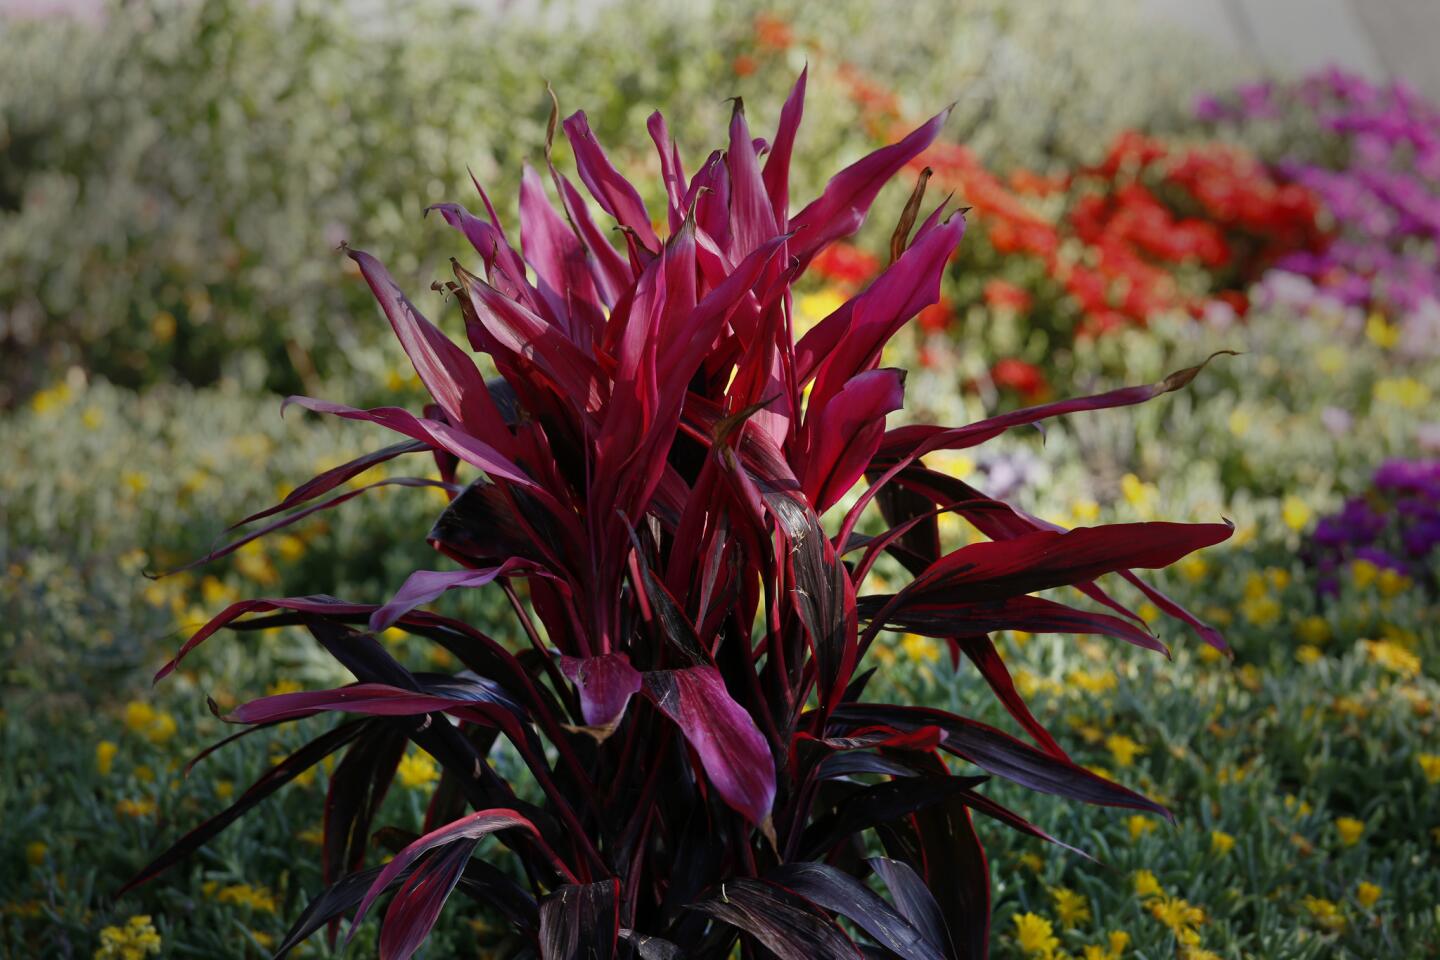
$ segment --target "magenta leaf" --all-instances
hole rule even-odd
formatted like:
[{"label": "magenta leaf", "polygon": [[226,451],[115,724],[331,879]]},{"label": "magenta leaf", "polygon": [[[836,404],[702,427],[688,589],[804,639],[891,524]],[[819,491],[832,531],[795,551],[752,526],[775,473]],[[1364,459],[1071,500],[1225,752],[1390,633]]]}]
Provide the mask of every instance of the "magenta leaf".
[{"label": "magenta leaf", "polygon": [[580,700],[583,716],[589,731],[599,739],[603,739],[611,733],[619,722],[631,698],[642,686],[642,675],[631,666],[628,657],[621,652],[586,658],[560,657],[560,668],[563,675],[575,684]]},{"label": "magenta leaf", "polygon": [[676,670],[652,671],[644,674],[643,692],[678,726],[698,756],[706,774],[724,800],[756,826],[764,827],[768,822],[775,795],[775,766],[769,747],[751,716],[731,697],[718,670],[707,665]]}]

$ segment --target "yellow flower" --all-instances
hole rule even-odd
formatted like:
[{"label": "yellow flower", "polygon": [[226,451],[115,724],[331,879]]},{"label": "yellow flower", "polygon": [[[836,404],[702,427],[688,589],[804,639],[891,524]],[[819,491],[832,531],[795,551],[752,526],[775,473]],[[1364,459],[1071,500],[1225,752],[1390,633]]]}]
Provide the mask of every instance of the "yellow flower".
[{"label": "yellow flower", "polygon": [[1143,482],[1134,473],[1126,473],[1121,480],[1121,492],[1128,503],[1140,514],[1144,516],[1152,512],[1158,496],[1158,489],[1154,484]]},{"label": "yellow flower", "polygon": [[1050,890],[1055,906],[1056,915],[1062,927],[1067,928],[1076,927],[1091,920],[1091,912],[1087,900],[1083,895],[1064,887],[1057,887]]},{"label": "yellow flower", "polygon": [[427,753],[412,750],[402,758],[397,770],[398,779],[403,786],[409,788],[419,787],[435,781],[439,776],[438,766],[432,757]]},{"label": "yellow flower", "polygon": [[1160,612],[1156,606],[1148,601],[1139,605],[1136,611],[1137,615],[1148,625],[1153,626],[1160,618]]},{"label": "yellow flower", "polygon": [[1192,946],[1198,943],[1200,935],[1193,929],[1205,922],[1205,914],[1202,908],[1195,906],[1180,898],[1161,896],[1149,902],[1148,907],[1152,916],[1171,930],[1182,945]]},{"label": "yellow flower", "polygon": [[177,326],[176,318],[170,312],[161,310],[151,318],[151,331],[156,341],[163,344],[168,342],[174,337]]},{"label": "yellow flower", "polygon": [[1292,530],[1299,531],[1307,526],[1312,516],[1312,510],[1306,502],[1297,496],[1293,495],[1287,495],[1282,502],[1282,518],[1285,524]]},{"label": "yellow flower", "polygon": [[238,599],[238,591],[224,583],[213,575],[207,575],[201,580],[200,590],[203,601],[209,607],[219,607],[228,605]]},{"label": "yellow flower", "polygon": [[940,649],[938,644],[934,639],[911,633],[905,633],[902,642],[902,647],[907,657],[918,663],[934,663],[940,658]]},{"label": "yellow flower", "polygon": [[1233,836],[1225,832],[1216,830],[1211,832],[1211,850],[1218,855],[1223,856],[1228,855],[1232,851],[1236,841]]},{"label": "yellow flower", "polygon": [[277,550],[281,558],[287,562],[293,562],[301,558],[304,554],[306,549],[305,542],[299,537],[292,534],[288,534],[280,537],[275,541]]},{"label": "yellow flower", "polygon": [[1420,658],[1393,641],[1361,641],[1370,661],[1401,676],[1412,677],[1419,674],[1421,667]]},{"label": "yellow flower", "polygon": [[1153,872],[1143,869],[1136,872],[1134,876],[1134,888],[1137,896],[1143,899],[1156,896],[1163,896],[1164,892]]},{"label": "yellow flower", "polygon": [[1236,408],[1228,415],[1227,422],[1228,428],[1235,437],[1242,438],[1248,433],[1252,425],[1251,417],[1246,411],[1240,408]]},{"label": "yellow flower", "polygon": [[123,472],[120,478],[121,484],[131,495],[139,495],[149,488],[149,479],[143,474],[133,470]]},{"label": "yellow flower", "polygon": [[1032,852],[1028,852],[1020,855],[1017,859],[1020,865],[1025,867],[1035,873],[1042,872],[1044,865],[1044,861],[1039,855]]},{"label": "yellow flower", "polygon": [[92,405],[86,408],[82,414],[81,421],[84,428],[92,431],[97,429],[103,424],[103,412],[97,407]]},{"label": "yellow flower", "polygon": [[1287,794],[1283,801],[1285,808],[1289,811],[1295,812],[1299,816],[1307,816],[1311,813],[1313,809],[1309,803],[1298,798],[1292,794]]},{"label": "yellow flower", "polygon": [[1412,579],[1396,570],[1389,568],[1385,568],[1380,570],[1376,578],[1376,585],[1383,597],[1393,597],[1409,589],[1413,584]]},{"label": "yellow flower", "polygon": [[260,542],[258,540],[247,543],[235,552],[235,569],[244,577],[262,586],[272,586],[278,582],[279,575]]},{"label": "yellow flower", "polygon": [[1082,523],[1092,523],[1099,517],[1099,505],[1093,500],[1086,498],[1073,500],[1070,510],[1075,519]]},{"label": "yellow flower", "polygon": [[1276,599],[1268,595],[1244,599],[1240,606],[1241,613],[1251,624],[1263,627],[1274,624],[1278,619],[1281,613],[1281,606]]},{"label": "yellow flower", "polygon": [[1409,377],[1379,379],[1374,386],[1374,398],[1377,403],[1386,404],[1408,409],[1417,409],[1425,406],[1430,402],[1431,392],[1427,386]]},{"label": "yellow flower", "polygon": [[175,734],[177,727],[175,720],[168,712],[154,710],[149,704],[142,701],[130,701],[125,707],[123,721],[127,729],[142,736],[156,745],[166,743]]},{"label": "yellow flower", "polygon": [[1440,783],[1440,754],[1421,753],[1417,756],[1417,760],[1428,783],[1433,784]]},{"label": "yellow flower", "polygon": [[37,413],[43,415],[62,408],[69,403],[71,396],[71,387],[64,381],[60,381],[53,386],[38,392],[32,397],[31,402],[32,409]]},{"label": "yellow flower", "polygon": [[1016,914],[1013,918],[1016,928],[1015,934],[1018,945],[1023,952],[1032,957],[1051,958],[1059,946],[1059,941],[1054,935],[1052,924],[1041,916],[1033,913]]},{"label": "yellow flower", "polygon": [[1370,314],[1367,318],[1365,331],[1367,337],[1371,342],[1384,349],[1391,349],[1399,342],[1400,330],[1398,326],[1387,322],[1384,316],[1377,311]]},{"label": "yellow flower", "polygon": [[390,626],[380,634],[380,638],[389,643],[398,643],[404,640],[409,634],[404,630],[395,626]]},{"label": "yellow flower", "polygon": [[1379,569],[1373,562],[1363,559],[1358,559],[1351,562],[1350,569],[1352,582],[1359,589],[1364,590],[1374,582],[1378,575]]},{"label": "yellow flower", "polygon": [[1146,748],[1128,736],[1120,734],[1113,734],[1106,738],[1105,745],[1119,767],[1128,767],[1132,765],[1135,757],[1147,752]]},{"label": "yellow flower", "polygon": [[1317,615],[1310,615],[1300,621],[1296,628],[1296,632],[1300,639],[1312,645],[1321,646],[1329,642],[1332,636],[1328,622],[1322,617]]},{"label": "yellow flower", "polygon": [[1315,356],[1315,362],[1321,372],[1332,376],[1338,373],[1344,368],[1347,358],[1345,350],[1337,345],[1332,344],[1320,349]]},{"label": "yellow flower", "polygon": [[1208,561],[1202,556],[1198,554],[1190,554],[1176,564],[1179,571],[1188,582],[1196,583],[1204,579],[1210,569]]},{"label": "yellow flower", "polygon": [[1130,940],[1129,934],[1123,931],[1112,931],[1107,936],[1107,942],[1106,946],[1094,945],[1087,945],[1084,949],[1083,960],[1120,960]]},{"label": "yellow flower", "polygon": [[113,741],[105,740],[97,743],[95,750],[95,760],[97,771],[102,777],[109,776],[113,767],[113,762],[119,748]]},{"label": "yellow flower", "polygon": [[1147,816],[1140,814],[1135,814],[1128,817],[1126,823],[1132,841],[1137,841],[1144,835],[1154,831],[1157,826],[1156,822]]},{"label": "yellow flower", "polygon": [[1317,925],[1330,932],[1339,932],[1344,929],[1346,922],[1337,905],[1326,899],[1307,896],[1301,902]]},{"label": "yellow flower", "polygon": [[310,827],[298,834],[297,839],[304,843],[314,846],[322,846],[324,842],[324,833],[322,828],[318,827]]},{"label": "yellow flower", "polygon": [[1296,650],[1295,657],[1302,664],[1309,665],[1317,662],[1324,658],[1323,652],[1316,646],[1309,644],[1302,644]]},{"label": "yellow flower", "polygon": [[283,678],[271,683],[267,689],[267,695],[272,696],[301,692],[304,688],[302,684],[291,678]]},{"label": "yellow flower", "polygon": [[1365,825],[1363,821],[1349,817],[1338,817],[1335,822],[1337,833],[1342,844],[1347,847],[1356,845],[1364,835]]},{"label": "yellow flower", "polygon": [[118,802],[115,807],[117,813],[133,818],[140,818],[153,815],[156,810],[155,800],[146,798],[138,800],[124,799]]},{"label": "yellow flower", "polygon": [[246,884],[236,884],[220,888],[212,894],[218,902],[234,905],[259,912],[274,913],[278,908],[273,894],[265,887]]},{"label": "yellow flower", "polygon": [[233,781],[226,779],[216,781],[214,787],[217,798],[224,800],[228,800],[233,794],[234,786]]},{"label": "yellow flower", "polygon": [[1381,886],[1365,881],[1361,881],[1357,886],[1355,894],[1356,900],[1367,910],[1373,907],[1383,893]]},{"label": "yellow flower", "polygon": [[832,287],[827,287],[817,291],[797,297],[794,322],[796,335],[800,336],[837,309],[846,302],[846,298],[840,290]]},{"label": "yellow flower", "polygon": [[1112,672],[1081,670],[1077,669],[1070,672],[1067,676],[1067,681],[1072,685],[1092,694],[1101,694],[1114,690],[1117,684],[1115,676]]},{"label": "yellow flower", "polygon": [[100,931],[100,946],[93,955],[94,960],[141,960],[148,955],[156,955],[160,953],[162,941],[152,922],[151,916],[146,915],[131,916],[124,927],[108,926]]},{"label": "yellow flower", "polygon": [[42,841],[37,840],[29,843],[25,848],[25,854],[27,862],[33,866],[41,866],[45,861],[48,855],[48,846]]}]

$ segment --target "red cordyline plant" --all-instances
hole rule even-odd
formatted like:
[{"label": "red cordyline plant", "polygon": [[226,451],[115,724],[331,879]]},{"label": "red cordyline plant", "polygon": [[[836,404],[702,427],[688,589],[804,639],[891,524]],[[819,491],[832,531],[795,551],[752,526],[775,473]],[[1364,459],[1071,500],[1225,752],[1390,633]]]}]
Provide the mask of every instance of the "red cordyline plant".
[{"label": "red cordyline plant", "polygon": [[[353,912],[352,930],[388,895],[379,955],[411,957],[455,888],[509,919],[520,952],[549,960],[748,956],[855,958],[875,950],[913,960],[985,956],[989,934],[989,870],[971,817],[976,812],[1033,836],[1048,836],[981,790],[990,775],[1069,799],[1167,814],[1161,806],[1076,764],[1026,709],[988,635],[999,630],[1104,634],[1163,651],[1141,621],[1095,582],[1116,573],[1217,645],[1219,636],[1133,575],[1228,537],[1229,524],[1137,523],[1064,531],[924,465],[926,453],[971,447],[1013,428],[1069,412],[1134,404],[1187,384],[1197,367],[1155,384],[1025,409],[960,427],[885,424],[903,400],[904,371],[878,366],[885,342],[935,298],[965,224],[942,205],[922,219],[918,189],[894,234],[891,263],[870,285],[795,342],[790,288],[818,254],[859,227],[881,187],[934,140],[945,114],[837,173],[819,198],[792,215],[787,180],[806,84],[802,72],[771,142],[752,138],[737,100],[727,143],[688,177],[659,113],[648,122],[662,172],[669,235],[658,233],[637,191],[615,170],[579,112],[563,122],[583,184],[624,238],[614,247],[577,188],[550,164],[558,211],[536,170],[523,172],[518,253],[487,200],[485,218],[450,203],[437,208],[476,248],[482,274],[454,265],[453,294],[472,350],[490,357],[500,377],[487,383],[469,354],[421,315],[372,256],[350,251],[434,402],[420,416],[397,407],[363,410],[303,397],[288,403],[390,428],[407,439],[319,475],[247,522],[266,524],[207,558],[358,494],[331,492],[376,463],[429,452],[442,479],[394,478],[382,483],[442,487],[451,497],[427,538],[455,567],[414,572],[384,606],[313,596],[233,603],[189,640],[160,676],[216,631],[302,624],[357,680],[338,689],[271,695],[240,706],[224,719],[257,728],[331,712],[346,718],[270,770],[231,807],[182,839],[130,882],[141,883],[169,867],[296,775],[339,751],[324,806],[323,871],[329,885],[304,911],[277,954]],[[942,639],[973,662],[1030,742],[958,714],[866,699],[865,653],[882,631],[910,631]],[[430,753],[443,768],[418,839],[371,827],[409,742]],[[520,649],[422,607],[449,589],[502,589],[514,608]],[[453,675],[411,671],[375,639],[390,626],[440,645],[465,666]],[[912,576],[896,593],[858,596],[856,590],[883,554]],[[942,553],[936,517],[955,512],[991,539]],[[505,782],[485,760],[503,738],[529,771],[523,784]],[[1082,611],[1034,593],[1071,585],[1111,612]],[[376,865],[375,838],[400,852]]]}]

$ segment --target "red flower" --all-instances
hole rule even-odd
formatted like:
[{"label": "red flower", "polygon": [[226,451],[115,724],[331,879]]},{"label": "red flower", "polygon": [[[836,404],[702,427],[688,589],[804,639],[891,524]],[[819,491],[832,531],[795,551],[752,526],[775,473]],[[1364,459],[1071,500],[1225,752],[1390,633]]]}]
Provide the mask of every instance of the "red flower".
[{"label": "red flower", "polygon": [[1014,358],[1003,358],[995,363],[990,372],[991,379],[997,387],[1015,391],[1028,400],[1048,393],[1049,385],[1042,371],[1033,364]]},{"label": "red flower", "polygon": [[859,286],[871,279],[880,270],[880,262],[877,257],[853,245],[842,242],[837,242],[820,253],[812,263],[811,269],[822,277],[853,286]]},{"label": "red flower", "polygon": [[942,333],[949,329],[954,320],[954,315],[950,301],[942,297],[937,302],[926,307],[917,315],[917,323],[924,332],[928,334]]},{"label": "red flower", "polygon": [[1027,312],[1033,304],[1032,296],[1021,287],[1003,280],[996,278],[987,281],[984,287],[984,299],[991,308],[1012,310],[1016,312]]},{"label": "red flower", "polygon": [[749,55],[742,54],[734,58],[732,65],[732,70],[736,76],[744,77],[754,74],[758,68],[757,60]]}]

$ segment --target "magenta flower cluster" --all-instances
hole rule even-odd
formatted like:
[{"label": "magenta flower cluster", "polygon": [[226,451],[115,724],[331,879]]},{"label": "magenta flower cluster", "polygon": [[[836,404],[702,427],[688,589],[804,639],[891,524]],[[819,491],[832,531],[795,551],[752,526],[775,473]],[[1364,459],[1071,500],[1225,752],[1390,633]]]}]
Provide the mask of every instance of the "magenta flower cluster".
[{"label": "magenta flower cluster", "polygon": [[1440,460],[1393,460],[1382,463],[1373,476],[1369,492],[1348,499],[1338,512],[1320,519],[1304,551],[1305,561],[1316,571],[1318,591],[1326,595],[1338,595],[1343,567],[1356,560],[1368,561],[1380,570],[1390,570],[1432,588],[1436,586],[1435,573],[1440,560]]},{"label": "magenta flower cluster", "polygon": [[1401,348],[1412,353],[1432,353],[1440,341],[1440,272],[1436,252],[1440,237],[1440,109],[1403,83],[1378,85],[1340,69],[1330,69],[1291,84],[1259,83],[1242,86],[1225,98],[1202,96],[1194,108],[1200,119],[1246,132],[1279,126],[1290,136],[1286,156],[1275,164],[1278,174],[1313,191],[1335,222],[1336,240],[1323,252],[1297,251],[1279,260],[1277,269],[1308,279],[1318,295],[1363,311],[1380,308],[1402,326]]}]

